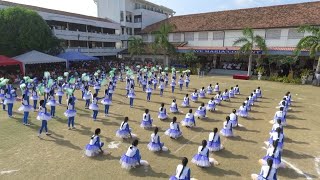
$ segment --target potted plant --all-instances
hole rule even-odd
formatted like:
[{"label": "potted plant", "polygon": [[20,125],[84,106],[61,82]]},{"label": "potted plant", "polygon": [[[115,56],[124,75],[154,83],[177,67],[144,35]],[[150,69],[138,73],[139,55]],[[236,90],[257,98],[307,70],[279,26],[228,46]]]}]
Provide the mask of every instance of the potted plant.
[{"label": "potted plant", "polygon": [[305,84],[308,77],[310,73],[310,70],[308,69],[303,69],[300,75],[301,76],[301,80],[302,84]]},{"label": "potted plant", "polygon": [[258,76],[258,80],[261,80],[261,78],[263,74],[265,71],[264,67],[260,66],[257,68]]}]

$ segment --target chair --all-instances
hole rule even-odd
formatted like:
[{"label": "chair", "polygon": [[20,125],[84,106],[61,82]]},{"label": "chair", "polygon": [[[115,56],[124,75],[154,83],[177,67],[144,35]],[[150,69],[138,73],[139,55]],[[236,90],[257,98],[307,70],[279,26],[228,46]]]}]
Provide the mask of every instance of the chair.
[{"label": "chair", "polygon": [[240,70],[241,69],[241,65],[243,64],[239,63],[236,67],[237,70]]}]

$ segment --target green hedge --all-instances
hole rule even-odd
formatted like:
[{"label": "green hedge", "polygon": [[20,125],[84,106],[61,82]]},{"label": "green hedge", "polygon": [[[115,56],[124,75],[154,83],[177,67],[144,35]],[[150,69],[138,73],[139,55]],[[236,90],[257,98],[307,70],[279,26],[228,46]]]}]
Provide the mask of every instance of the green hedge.
[{"label": "green hedge", "polygon": [[281,77],[275,76],[270,76],[268,80],[278,82],[286,83],[297,84],[301,84],[301,79],[299,78]]}]

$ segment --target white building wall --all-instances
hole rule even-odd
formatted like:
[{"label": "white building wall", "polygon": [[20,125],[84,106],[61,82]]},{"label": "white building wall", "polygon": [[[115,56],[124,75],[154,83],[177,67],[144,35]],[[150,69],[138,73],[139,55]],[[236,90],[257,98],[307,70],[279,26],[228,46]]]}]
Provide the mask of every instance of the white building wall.
[{"label": "white building wall", "polygon": [[[242,32],[242,30],[226,30],[225,33],[224,40],[213,40],[213,31],[209,31],[208,34],[208,40],[199,40],[199,33],[201,32],[194,32],[194,40],[192,41],[188,41],[188,44],[185,46],[206,47],[228,47],[233,46],[234,43],[238,38],[243,37]],[[298,43],[300,39],[290,39],[288,38],[289,28],[285,28],[281,29],[281,34],[279,39],[265,39],[268,47],[295,47]],[[259,35],[264,38],[266,38],[266,30],[264,29],[258,29],[254,30],[255,35]],[[173,38],[173,33],[169,33],[169,41],[174,43]],[[184,33],[181,33],[181,42],[185,42],[184,35]],[[304,36],[312,35],[310,33],[305,33]],[[150,43],[150,38],[149,41]]]},{"label": "white building wall", "polygon": [[124,0],[96,0],[97,7],[98,17],[103,18],[108,18],[116,22],[120,23],[120,11],[124,8],[120,6],[125,3],[120,3]]},{"label": "white building wall", "polygon": [[[142,24],[142,28],[144,28],[150,25],[163,20],[167,18],[168,17],[164,14],[159,13],[143,9],[136,9],[138,10],[134,10],[134,15],[142,15]],[[140,25],[141,23],[136,23],[134,24],[138,24]]]},{"label": "white building wall", "polygon": [[[97,7],[98,11],[98,17],[104,18],[108,18],[116,22],[120,23],[122,27],[127,28],[145,28],[145,27],[168,18],[165,14],[160,13],[153,11],[145,9],[135,9],[135,3],[143,4],[147,4],[149,3],[143,1],[137,0],[96,0]],[[134,15],[142,15],[142,23],[134,23]],[[131,12],[133,21],[132,23],[128,22],[126,22],[126,15]],[[120,22],[120,14],[122,10],[123,12],[124,20]]]}]

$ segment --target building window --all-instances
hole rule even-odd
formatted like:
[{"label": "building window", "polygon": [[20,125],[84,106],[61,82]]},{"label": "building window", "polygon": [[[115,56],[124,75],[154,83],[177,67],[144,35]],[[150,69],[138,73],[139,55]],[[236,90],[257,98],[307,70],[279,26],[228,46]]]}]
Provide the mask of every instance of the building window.
[{"label": "building window", "polygon": [[116,43],[114,42],[103,42],[103,47],[110,48],[115,48],[116,47]]},{"label": "building window", "polygon": [[134,23],[141,23],[142,21],[142,15],[135,15],[134,18]]},{"label": "building window", "polygon": [[139,34],[141,32],[141,28],[134,28],[134,34]]},{"label": "building window", "polygon": [[133,34],[132,29],[133,28],[128,28],[127,26],[127,33],[128,35],[132,35]]},{"label": "building window", "polygon": [[147,42],[148,40],[148,34],[144,34],[143,36],[142,34],[142,38],[144,42]]},{"label": "building window", "polygon": [[151,42],[155,42],[156,35],[151,35]]},{"label": "building window", "polygon": [[267,29],[266,32],[266,37],[267,41],[269,39],[280,39],[281,37],[281,29]]},{"label": "building window", "polygon": [[173,33],[173,42],[181,42],[181,33]]},{"label": "building window", "polygon": [[208,40],[208,32],[199,32],[199,38],[197,39],[202,40]]},{"label": "building window", "polygon": [[185,41],[194,41],[194,32],[186,32],[185,35]]},{"label": "building window", "polygon": [[121,34],[125,34],[125,28],[123,26],[121,29]]},{"label": "building window", "polygon": [[224,32],[222,31],[216,31],[214,32],[213,33],[213,40],[223,40],[224,38]]},{"label": "building window", "polygon": [[132,22],[132,15],[131,14],[127,14],[126,17],[126,22]]},{"label": "building window", "polygon": [[289,29],[288,38],[289,39],[300,39],[304,37],[304,33],[302,32],[298,32],[298,29]]},{"label": "building window", "polygon": [[122,10],[120,13],[120,21],[124,21],[124,12]]},{"label": "building window", "polygon": [[138,3],[135,3],[135,9],[140,9],[141,7],[142,6]]}]

